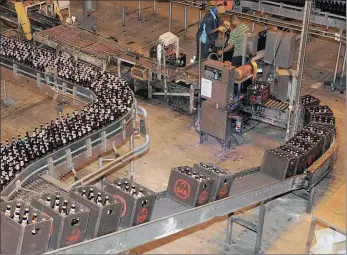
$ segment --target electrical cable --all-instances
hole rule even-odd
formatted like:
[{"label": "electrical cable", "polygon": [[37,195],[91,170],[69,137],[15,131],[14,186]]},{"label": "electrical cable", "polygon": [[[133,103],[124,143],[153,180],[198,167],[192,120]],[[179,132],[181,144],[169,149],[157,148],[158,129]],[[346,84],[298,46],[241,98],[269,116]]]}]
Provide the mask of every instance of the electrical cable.
[{"label": "electrical cable", "polygon": [[[276,49],[276,45],[279,37],[282,31],[289,28],[282,28],[278,34],[276,38],[274,50],[274,56],[271,69],[269,71],[267,74],[266,78],[262,80],[267,80],[271,72],[272,68],[275,68],[275,60],[279,51],[280,46],[284,37],[284,34],[281,40],[278,45],[277,50]],[[293,31],[294,30],[290,29],[292,32],[293,34]]]}]

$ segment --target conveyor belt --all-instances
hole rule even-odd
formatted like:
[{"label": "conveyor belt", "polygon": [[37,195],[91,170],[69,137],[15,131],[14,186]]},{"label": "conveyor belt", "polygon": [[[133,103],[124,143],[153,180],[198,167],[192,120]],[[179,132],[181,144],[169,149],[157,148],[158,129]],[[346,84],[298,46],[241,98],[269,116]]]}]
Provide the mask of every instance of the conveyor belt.
[{"label": "conveyor belt", "polygon": [[258,172],[258,173],[234,180],[230,191],[230,195],[236,195],[241,194],[250,190],[250,186],[253,189],[255,189],[263,187],[274,184],[274,183],[278,182],[278,180],[263,173]]},{"label": "conveyor belt", "polygon": [[120,48],[116,42],[112,40],[106,39],[102,37],[92,33],[86,30],[65,24],[48,29],[38,32],[35,36],[35,41],[42,43],[44,43],[50,41],[56,43],[60,45],[68,46],[74,48],[79,51],[82,51],[88,54],[100,57],[106,59],[110,56],[114,56],[120,54],[121,52]]},{"label": "conveyor belt", "polygon": [[[60,24],[62,23],[60,21],[46,16],[35,11],[31,12],[29,12],[28,17],[30,21],[32,29],[38,31],[45,29],[51,28]],[[17,25],[18,24],[17,15],[13,5],[6,3],[8,4],[0,5],[0,8],[1,18],[6,20],[12,23]]]},{"label": "conveyor belt", "polygon": [[[190,209],[175,202],[165,196],[159,196],[154,209],[152,221],[144,224],[118,231],[114,233],[50,252],[50,253],[69,254],[88,253],[103,254],[107,253],[112,254],[128,250],[151,241],[165,237],[207,221],[218,216],[222,216],[241,209],[273,198],[291,191],[303,188],[308,188],[308,185],[314,185],[326,174],[330,171],[333,164],[336,159],[336,152],[337,148],[335,144],[318,160],[307,170],[308,174],[299,175],[280,181],[259,172],[259,169],[251,169],[243,172],[237,173],[228,198],[217,201],[198,207]],[[49,163],[47,157],[43,159],[31,165],[35,171],[43,167],[47,169]],[[80,140],[81,144],[72,144],[72,146],[85,149],[84,141]],[[12,70],[11,65],[7,65],[2,62],[3,66]],[[20,71],[19,69],[15,70],[19,66],[16,66],[14,72]],[[22,71],[21,75],[28,73]],[[60,156],[58,151],[55,156]],[[43,186],[46,185],[43,181]]]},{"label": "conveyor belt", "polygon": [[207,221],[217,216],[222,216],[260,202],[277,196],[299,188],[301,187],[296,185],[303,176],[298,176],[281,181],[274,181],[273,178],[255,174],[257,175],[250,175],[240,178],[240,182],[249,183],[249,179],[252,184],[257,179],[261,180],[258,187],[249,187],[246,189],[239,189],[240,193],[221,200],[198,207],[189,209],[173,201],[167,197],[157,199],[153,215],[153,219],[147,223],[133,227],[121,230],[117,232],[90,240],[74,245],[49,252],[49,254],[84,254],[88,253],[99,254],[114,254],[137,247],[151,241],[165,237]]},{"label": "conveyor belt", "polygon": [[273,198],[301,188],[310,189],[315,185],[327,174],[331,171],[337,156],[337,150],[338,146],[335,142],[328,151],[307,170],[307,174],[300,175],[280,181],[259,172],[260,168],[253,168],[245,171],[239,172],[234,175],[234,181],[228,198],[220,200],[198,207],[190,209],[176,202],[165,196],[165,192],[159,193],[154,209],[152,220],[147,223],[133,227],[121,230],[117,232],[90,240],[71,246],[48,252],[50,254],[114,254],[129,250],[149,242],[174,234],[183,230],[203,223],[210,220],[215,217],[223,216],[241,209]]}]

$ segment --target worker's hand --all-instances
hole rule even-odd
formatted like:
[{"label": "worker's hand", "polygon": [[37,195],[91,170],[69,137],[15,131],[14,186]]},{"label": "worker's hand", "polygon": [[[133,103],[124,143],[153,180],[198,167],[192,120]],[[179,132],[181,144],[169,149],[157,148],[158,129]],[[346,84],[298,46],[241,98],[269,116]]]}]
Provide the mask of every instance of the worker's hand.
[{"label": "worker's hand", "polygon": [[226,32],[227,29],[223,26],[219,26],[218,30],[221,32]]},{"label": "worker's hand", "polygon": [[231,25],[229,21],[224,21],[223,23],[226,28],[229,29],[230,29]]},{"label": "worker's hand", "polygon": [[220,56],[224,53],[223,52],[222,50],[218,50],[217,53],[218,56]]}]

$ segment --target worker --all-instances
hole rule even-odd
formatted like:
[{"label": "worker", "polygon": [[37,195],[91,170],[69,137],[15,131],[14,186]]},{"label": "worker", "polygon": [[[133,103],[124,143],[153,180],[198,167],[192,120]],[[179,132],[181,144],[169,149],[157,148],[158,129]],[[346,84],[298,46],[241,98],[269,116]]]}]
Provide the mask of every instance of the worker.
[{"label": "worker", "polygon": [[219,31],[225,31],[226,29],[221,20],[219,14],[225,13],[225,9],[223,4],[218,4],[212,7],[206,14],[203,19],[199,28],[196,35],[197,49],[196,61],[200,60],[199,59],[199,45],[201,41],[201,59],[203,60],[208,57],[210,48],[214,45],[218,37]]},{"label": "worker", "polygon": [[[233,15],[231,18],[231,26],[235,28],[231,30],[227,46],[224,49],[224,53],[221,49],[217,53],[220,57],[223,53],[223,59],[225,61],[226,60],[231,62],[233,66],[238,67],[242,65],[243,46],[245,34],[250,30],[248,26],[249,25],[244,24],[237,15]],[[232,55],[230,52],[233,51]]]}]

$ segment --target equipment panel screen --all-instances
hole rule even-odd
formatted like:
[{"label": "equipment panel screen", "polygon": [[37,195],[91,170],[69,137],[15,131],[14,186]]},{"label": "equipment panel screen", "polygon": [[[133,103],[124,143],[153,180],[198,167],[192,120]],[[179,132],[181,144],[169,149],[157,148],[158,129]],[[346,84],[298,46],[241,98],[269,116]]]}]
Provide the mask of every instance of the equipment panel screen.
[{"label": "equipment panel screen", "polygon": [[213,80],[217,80],[222,81],[222,70],[216,69],[212,67],[206,66],[205,65],[204,76],[207,79]]}]

